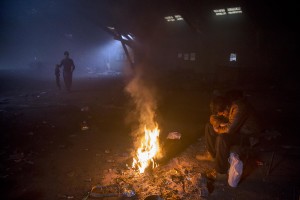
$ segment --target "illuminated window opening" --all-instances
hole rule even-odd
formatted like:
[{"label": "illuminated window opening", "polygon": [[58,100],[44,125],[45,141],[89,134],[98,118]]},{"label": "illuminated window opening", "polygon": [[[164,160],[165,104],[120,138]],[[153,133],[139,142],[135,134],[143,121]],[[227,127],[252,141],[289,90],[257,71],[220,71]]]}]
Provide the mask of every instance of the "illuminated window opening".
[{"label": "illuminated window opening", "polygon": [[226,15],[227,14],[225,9],[217,9],[213,10],[216,15],[218,16],[222,15]]},{"label": "illuminated window opening", "polygon": [[224,15],[226,15],[226,12],[222,13],[216,13],[217,16]]},{"label": "illuminated window opening", "polygon": [[178,21],[184,20],[183,19],[181,15],[180,15],[174,15],[175,19]]},{"label": "illuminated window opening", "polygon": [[216,9],[212,11],[214,12],[216,16],[221,16],[229,14],[229,15],[236,14],[241,14],[243,13],[241,7],[233,7],[229,8],[225,8],[227,9],[221,8],[223,9]]},{"label": "illuminated window opening", "polygon": [[165,19],[167,22],[175,21],[175,18],[172,16],[166,16]]},{"label": "illuminated window opening", "polygon": [[241,14],[242,12],[241,7],[233,7],[231,8],[227,8],[227,13],[230,14]]},{"label": "illuminated window opening", "polygon": [[228,14],[241,14],[243,12],[241,11],[232,11],[228,12]]},{"label": "illuminated window opening", "polygon": [[236,62],[237,61],[237,57],[236,53],[231,53],[230,56],[229,61],[232,62]]},{"label": "illuminated window opening", "polygon": [[173,16],[167,16],[163,18],[168,22],[181,21],[183,21],[184,20],[182,16],[180,15],[173,15],[175,16],[171,15]]}]

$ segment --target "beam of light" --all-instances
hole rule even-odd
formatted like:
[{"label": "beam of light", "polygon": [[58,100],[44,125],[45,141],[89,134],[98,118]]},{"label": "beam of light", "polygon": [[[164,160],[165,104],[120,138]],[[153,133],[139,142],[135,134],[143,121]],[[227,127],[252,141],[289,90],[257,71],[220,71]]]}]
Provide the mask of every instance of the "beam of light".
[{"label": "beam of light", "polygon": [[85,51],[81,53],[80,59],[77,57],[76,61],[82,72],[79,76],[95,77],[104,76],[113,77],[117,75],[121,75],[127,65],[128,62],[123,49],[121,42],[117,40],[111,39],[105,43],[100,43],[94,46],[94,48],[90,48],[89,51]]}]

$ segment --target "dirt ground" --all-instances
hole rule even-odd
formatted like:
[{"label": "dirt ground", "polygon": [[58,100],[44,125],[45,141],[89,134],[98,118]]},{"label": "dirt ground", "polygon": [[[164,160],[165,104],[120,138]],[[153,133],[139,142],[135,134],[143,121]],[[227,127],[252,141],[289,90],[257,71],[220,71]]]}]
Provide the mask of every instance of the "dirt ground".
[{"label": "dirt ground", "polygon": [[[1,160],[0,169],[1,199],[40,200],[67,199],[83,199],[94,185],[102,184],[104,175],[117,164],[117,158],[130,158],[133,140],[130,135],[132,128],[130,124],[126,123],[128,114],[131,109],[131,98],[124,90],[128,80],[121,76],[74,77],[73,90],[70,94],[63,89],[59,91],[55,85],[54,77],[37,79],[24,75],[13,75],[8,72],[1,72],[0,101],[0,129],[1,135],[0,156]],[[299,90],[270,84],[259,85],[247,84],[241,86],[249,99],[257,109],[267,129],[280,134],[276,136],[277,140],[274,159],[268,175],[264,172],[269,168],[272,152],[261,152],[255,157],[249,159],[244,177],[237,188],[230,188],[227,184],[226,180],[216,179],[213,183],[208,199],[299,199],[300,189],[300,146],[298,131]],[[204,126],[208,119],[209,113],[208,102],[215,88],[202,83],[196,77],[179,80],[170,76],[160,76],[154,82],[157,89],[157,114],[162,139],[170,132],[175,131],[182,133],[181,143],[169,151],[168,158],[175,158],[191,146],[198,144],[204,133]],[[82,130],[84,123],[88,126],[88,130]],[[227,89],[220,86],[214,86],[222,90]],[[198,149],[203,149],[203,145]]]}]

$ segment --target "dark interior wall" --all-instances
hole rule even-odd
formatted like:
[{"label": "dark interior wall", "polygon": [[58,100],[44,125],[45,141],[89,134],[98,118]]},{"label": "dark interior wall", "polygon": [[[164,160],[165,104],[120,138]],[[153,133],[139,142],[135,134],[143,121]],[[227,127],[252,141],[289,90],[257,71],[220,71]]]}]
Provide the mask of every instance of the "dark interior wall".
[{"label": "dark interior wall", "polygon": [[[132,4],[130,12],[128,11],[126,20],[133,23],[123,23],[124,18],[123,14],[119,19],[121,30],[129,31],[136,35],[140,46],[136,52],[136,58],[141,57],[137,54],[142,54],[141,58],[146,58],[146,62],[153,68],[167,71],[171,70],[180,71],[185,70],[191,73],[206,74],[229,74],[239,74],[234,76],[239,76],[240,80],[256,81],[269,79],[275,81],[279,79],[286,79],[296,75],[294,66],[297,60],[295,52],[297,47],[296,42],[298,35],[284,22],[290,18],[277,14],[277,9],[266,3],[254,2],[241,4],[243,14],[220,16],[214,14],[213,9],[231,7],[235,7],[240,2],[234,2],[234,4],[223,4],[218,1],[214,3],[210,2],[205,3],[196,0],[194,1],[184,1],[178,4],[178,9],[170,9],[174,5],[174,1],[166,6],[155,6],[152,2],[136,4]],[[185,20],[176,22],[166,22],[163,17],[176,14],[182,14]],[[229,62],[230,53],[237,53],[237,63]],[[184,59],[185,55],[191,56],[191,53],[195,53],[195,60]],[[228,77],[228,79],[235,79],[236,77]]]},{"label": "dark interior wall", "polygon": [[[237,19],[224,18],[222,19],[213,18],[210,22],[210,27],[205,31],[201,33],[198,33],[192,30],[190,26],[185,21],[175,22],[163,22],[158,28],[160,31],[155,35],[151,45],[152,46],[151,57],[154,60],[163,64],[167,68],[185,67],[193,69],[198,72],[207,73],[215,71],[216,67],[221,66],[229,66],[233,65],[229,61],[230,53],[237,53],[237,62],[239,67],[252,67],[257,61],[257,50],[258,46],[257,41],[256,31],[251,24],[247,26],[245,21],[236,17]],[[194,52],[196,56],[194,61],[184,59],[184,54],[189,54]],[[178,53],[182,53],[182,57],[178,57]]]},{"label": "dark interior wall", "polygon": [[[296,51],[297,44],[296,39],[298,37],[295,32],[285,28],[276,28],[260,25],[246,14],[220,17],[213,16],[207,21],[207,25],[205,30],[199,33],[194,31],[185,21],[172,23],[165,22],[156,27],[156,34],[154,34],[150,45],[150,54],[151,60],[159,64],[160,68],[169,70],[184,69],[196,72],[209,74],[214,73],[224,73],[225,68],[229,68],[229,74],[239,74],[234,76],[240,76],[236,79],[247,81],[278,81],[286,80],[295,75]],[[178,53],[182,53],[182,57],[186,53],[196,53],[196,61],[185,60],[178,57]],[[230,53],[237,53],[237,63],[229,62]],[[232,67],[237,68],[233,73]]]}]

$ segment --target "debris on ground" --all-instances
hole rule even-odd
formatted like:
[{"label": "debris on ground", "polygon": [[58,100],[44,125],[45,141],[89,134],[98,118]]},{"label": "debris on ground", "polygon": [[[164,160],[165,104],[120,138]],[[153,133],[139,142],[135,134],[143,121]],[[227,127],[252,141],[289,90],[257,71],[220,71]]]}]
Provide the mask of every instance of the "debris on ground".
[{"label": "debris on ground", "polygon": [[89,107],[87,106],[83,107],[81,109],[82,112],[86,112],[89,111]]},{"label": "debris on ground", "polygon": [[178,141],[181,137],[181,133],[177,132],[170,132],[167,137],[167,139],[169,139],[173,140],[178,139]]},{"label": "debris on ground", "polygon": [[89,129],[89,128],[86,121],[83,121],[81,124],[81,130],[84,131]]},{"label": "debris on ground", "polygon": [[172,159],[166,164],[159,166],[156,168],[147,170],[142,174],[130,167],[131,165],[125,162],[112,165],[112,169],[105,172],[102,183],[104,185],[116,185],[121,189],[130,187],[136,193],[135,198],[143,200],[150,195],[159,195],[163,200],[186,199],[202,199],[210,194],[209,193],[207,187],[207,177],[211,177],[214,176],[212,170],[212,162],[208,161],[199,161],[195,158],[197,154],[203,153],[199,147],[202,146],[204,141],[199,141],[195,144],[190,146],[188,149],[178,156]]}]

